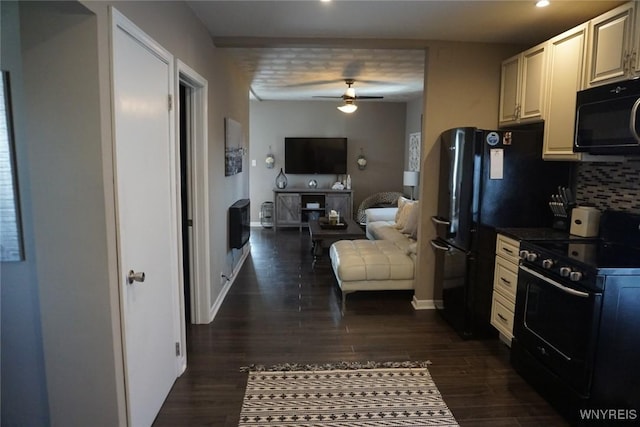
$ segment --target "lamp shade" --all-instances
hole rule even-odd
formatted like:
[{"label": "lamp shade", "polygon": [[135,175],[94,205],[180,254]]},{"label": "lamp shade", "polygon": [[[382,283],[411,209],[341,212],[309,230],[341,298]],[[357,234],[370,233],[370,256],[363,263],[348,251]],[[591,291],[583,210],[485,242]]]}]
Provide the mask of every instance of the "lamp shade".
[{"label": "lamp shade", "polygon": [[404,171],[403,178],[403,185],[409,187],[414,187],[418,185],[419,181],[419,172],[417,171]]}]

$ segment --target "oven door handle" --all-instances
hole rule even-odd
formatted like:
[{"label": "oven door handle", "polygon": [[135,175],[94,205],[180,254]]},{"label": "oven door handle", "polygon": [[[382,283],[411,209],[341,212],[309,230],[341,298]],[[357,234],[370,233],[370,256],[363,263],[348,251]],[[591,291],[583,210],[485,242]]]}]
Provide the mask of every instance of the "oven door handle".
[{"label": "oven door handle", "polygon": [[636,141],[640,143],[640,136],[637,131],[636,126],[636,117],[638,110],[640,106],[640,99],[637,99],[633,106],[630,117],[630,130]]},{"label": "oven door handle", "polygon": [[519,268],[524,271],[542,280],[551,285],[568,294],[584,298],[589,298],[590,294],[586,292],[578,291],[574,289],[565,286],[548,278],[541,274],[526,267],[521,265]]}]

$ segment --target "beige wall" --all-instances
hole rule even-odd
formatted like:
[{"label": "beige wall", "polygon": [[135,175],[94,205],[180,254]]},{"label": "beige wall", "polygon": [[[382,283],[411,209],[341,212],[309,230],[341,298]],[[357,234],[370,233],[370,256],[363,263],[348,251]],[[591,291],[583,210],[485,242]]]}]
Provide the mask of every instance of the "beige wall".
[{"label": "beige wall", "polygon": [[[354,214],[361,200],[375,192],[384,191],[402,191],[402,174],[404,166],[405,146],[405,115],[406,107],[404,103],[377,102],[361,102],[357,111],[351,115],[337,111],[337,102],[315,101],[251,101],[251,131],[250,158],[256,160],[256,167],[251,167],[251,198],[252,204],[251,221],[259,222],[259,212],[261,203],[265,201],[273,201],[273,189],[276,177],[284,163],[284,137],[292,136],[348,137],[348,158],[347,167],[352,179],[352,188],[354,192]],[[288,186],[305,188],[309,179],[313,177],[318,180],[319,188],[329,188],[336,179],[336,175],[288,175]],[[264,161],[270,145],[277,162],[273,169],[266,169]],[[356,160],[360,152],[361,146],[368,161],[366,170],[358,170]]]},{"label": "beige wall", "polygon": [[520,50],[520,47],[461,43],[434,42],[429,45],[425,68],[425,80],[422,160],[420,197],[421,203],[421,221],[419,227],[419,249],[417,261],[417,277],[415,297],[418,301],[433,301],[434,253],[429,244],[430,240],[436,237],[430,218],[437,213],[437,201],[439,162],[439,146],[437,140],[442,131],[453,127],[468,126],[491,129],[497,128],[501,61]]}]

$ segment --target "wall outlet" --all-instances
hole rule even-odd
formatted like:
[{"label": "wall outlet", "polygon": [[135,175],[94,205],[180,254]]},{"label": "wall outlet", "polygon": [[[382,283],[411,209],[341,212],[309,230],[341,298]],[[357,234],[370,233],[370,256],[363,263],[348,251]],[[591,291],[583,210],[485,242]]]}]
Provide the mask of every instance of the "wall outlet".
[{"label": "wall outlet", "polygon": [[220,278],[220,284],[223,285],[224,285],[231,280],[231,277],[227,276],[225,273],[221,273]]}]

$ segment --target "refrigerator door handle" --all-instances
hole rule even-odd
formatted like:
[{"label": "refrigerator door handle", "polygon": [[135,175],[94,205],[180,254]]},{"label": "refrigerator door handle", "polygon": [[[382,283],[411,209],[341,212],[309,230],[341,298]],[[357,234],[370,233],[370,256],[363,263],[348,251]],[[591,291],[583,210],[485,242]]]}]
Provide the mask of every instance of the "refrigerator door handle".
[{"label": "refrigerator door handle", "polygon": [[445,251],[449,251],[451,248],[448,246],[444,246],[437,243],[437,241],[433,240],[430,241],[431,246],[437,250]]},{"label": "refrigerator door handle", "polygon": [[443,220],[436,217],[431,217],[432,222],[438,225],[446,225],[448,226],[452,223],[449,221]]}]

